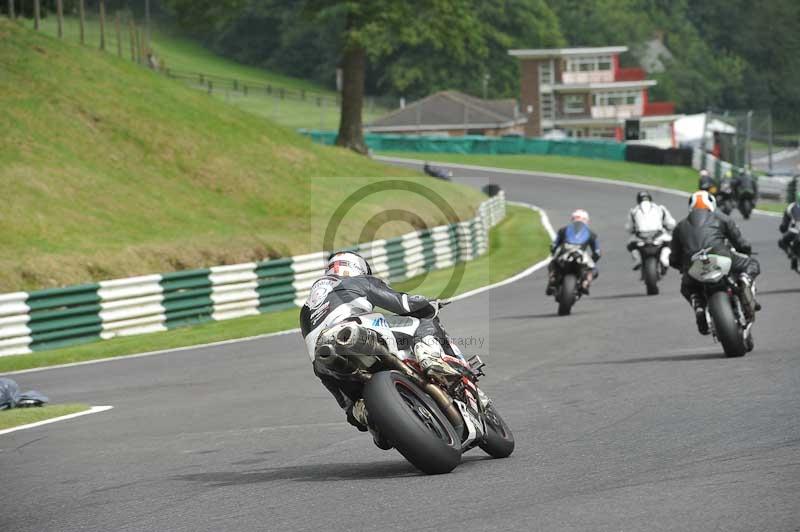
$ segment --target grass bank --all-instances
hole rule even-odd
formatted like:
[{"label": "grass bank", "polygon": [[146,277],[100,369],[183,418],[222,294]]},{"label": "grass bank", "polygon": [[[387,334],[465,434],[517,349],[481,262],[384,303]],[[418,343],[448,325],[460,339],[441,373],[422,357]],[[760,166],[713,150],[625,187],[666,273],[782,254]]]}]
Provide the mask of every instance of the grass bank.
[{"label": "grass bank", "polygon": [[0,411],[0,430],[2,430],[58,417],[88,410],[90,407],[84,404],[58,404],[56,405],[46,405],[42,407],[18,408]]},{"label": "grass bank", "polygon": [[[333,103],[338,93],[313,82],[280,74],[266,69],[244,65],[220,56],[193,40],[165,27],[153,29],[151,46],[163,69],[179,74],[201,74],[225,79],[230,81],[215,80],[212,93],[214,97],[240,109],[291,128],[300,128],[334,130],[338,129],[339,107]],[[106,51],[112,55],[121,52],[123,58],[130,60],[131,56],[130,38],[127,27],[122,28],[121,48],[118,48],[115,28],[112,22],[106,29]],[[89,17],[85,26],[85,43],[88,48],[98,49],[100,40],[99,20]],[[78,43],[80,32],[78,18],[65,16],[63,32],[65,42]],[[368,99],[364,114],[365,123],[389,111],[385,108],[375,105]],[[55,15],[42,20],[41,31],[51,36],[57,36],[57,23]],[[188,86],[207,92],[207,85],[200,83],[199,76],[196,82],[184,79]],[[278,88],[283,88],[293,92],[292,97],[280,98]],[[310,93],[306,99],[299,99],[296,93],[301,90]],[[231,80],[236,80],[240,90],[233,90]],[[274,90],[268,94],[265,89],[269,84]],[[32,21],[24,21],[27,27],[32,28]],[[318,101],[317,96],[322,96],[326,102]],[[242,89],[248,85],[247,93]]]},{"label": "grass bank", "polygon": [[[150,334],[120,338],[72,347],[23,355],[0,357],[0,373],[46,366],[121,356],[150,351],[181,347],[269,333],[298,327],[298,308],[285,311],[219,322],[213,322],[188,328]],[[466,263],[463,277],[454,295],[505,279],[547,256],[549,251],[549,239],[540,222],[538,214],[528,209],[509,205],[507,218],[490,232],[490,251],[476,260]],[[452,267],[396,284],[396,289],[410,291],[433,297],[439,295],[452,274]]]},{"label": "grass bank", "polygon": [[[294,255],[318,249],[325,223],[320,213],[330,213],[354,191],[369,183],[389,178],[422,185],[445,198],[461,219],[471,218],[483,196],[474,189],[429,179],[415,172],[389,167],[341,149],[318,146],[288,129],[235,108],[107,52],[50,37],[0,17],[0,127],[4,140],[0,155],[0,195],[4,200],[0,215],[0,292],[35,289],[122,277]],[[448,222],[445,216],[411,191],[395,190],[370,196],[356,205],[338,231],[336,245],[353,244],[361,233],[381,238],[410,231],[409,223],[418,217],[429,227]],[[401,204],[414,216],[388,223],[381,216],[389,206]]]}]

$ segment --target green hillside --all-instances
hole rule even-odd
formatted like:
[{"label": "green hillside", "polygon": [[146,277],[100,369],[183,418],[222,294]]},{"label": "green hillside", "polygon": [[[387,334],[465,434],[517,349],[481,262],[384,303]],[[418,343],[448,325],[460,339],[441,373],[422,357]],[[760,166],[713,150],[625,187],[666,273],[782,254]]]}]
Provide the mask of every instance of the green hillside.
[{"label": "green hillside", "polygon": [[[339,106],[335,104],[336,93],[310,81],[283,75],[264,69],[241,64],[218,55],[167,26],[163,25],[152,30],[151,45],[162,67],[182,79],[190,87],[205,91],[208,87],[199,83],[199,76],[186,78],[188,74],[201,74],[213,77],[213,96],[250,113],[292,128],[334,130],[338,129]],[[106,52],[116,55],[120,50],[123,58],[131,59],[130,35],[125,23],[129,14],[123,14],[121,20],[121,43],[119,48],[113,16],[109,15],[106,31]],[[98,48],[100,41],[100,28],[98,19],[88,16],[85,25],[85,45],[90,48]],[[78,43],[80,32],[78,18],[68,16],[64,18],[63,39],[69,43]],[[364,111],[364,121],[369,121],[388,112],[387,108],[383,107],[368,98]],[[51,36],[57,36],[57,20],[54,15],[41,20],[40,31]],[[278,96],[279,87],[288,90],[285,99]],[[24,25],[32,30],[34,23],[30,20],[23,20]],[[300,100],[298,91],[307,91],[307,98]],[[232,80],[236,80],[239,90],[233,90]],[[270,85],[274,90],[268,94],[264,89]],[[249,89],[246,95],[243,90],[246,85]],[[317,96],[324,98],[323,103]]]},{"label": "green hillside", "polygon": [[[0,156],[0,292],[47,287],[86,281],[267,258],[317,250],[328,214],[360,185],[382,179],[368,176],[394,177],[404,173],[341,150],[317,146],[286,129],[112,55],[28,30],[0,18],[0,129],[4,137]],[[384,236],[408,231],[417,214],[427,224],[445,223],[445,216],[409,191],[375,194],[356,206],[339,232],[337,243],[352,243],[362,234]],[[421,183],[444,196],[461,217],[472,216],[481,196],[474,190],[413,175],[406,180]],[[389,207],[406,209],[408,222],[387,222],[381,215]]]}]

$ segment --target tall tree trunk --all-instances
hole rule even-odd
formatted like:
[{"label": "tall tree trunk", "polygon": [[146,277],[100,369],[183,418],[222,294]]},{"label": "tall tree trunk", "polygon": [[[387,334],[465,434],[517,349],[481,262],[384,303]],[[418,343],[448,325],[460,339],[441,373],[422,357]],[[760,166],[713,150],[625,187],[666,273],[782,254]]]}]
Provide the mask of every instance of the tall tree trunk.
[{"label": "tall tree trunk", "polygon": [[85,44],[85,0],[79,0],[79,10],[80,32],[80,42],[82,45]]},{"label": "tall tree trunk", "polygon": [[99,50],[105,50],[105,9],[104,0],[100,0],[99,3],[100,28],[100,39]]},{"label": "tall tree trunk", "polygon": [[366,59],[366,50],[360,46],[349,46],[344,52],[342,67],[343,80],[342,87],[342,101],[339,130],[336,145],[349,148],[361,154],[367,154],[367,149],[363,136],[362,121],[362,109],[363,105]]},{"label": "tall tree trunk", "polygon": [[39,31],[40,27],[40,0],[34,0],[34,29]]},{"label": "tall tree trunk", "polygon": [[8,0],[8,15],[9,19],[13,20],[15,18],[14,1],[15,0]]},{"label": "tall tree trunk", "polygon": [[63,39],[63,0],[56,0],[57,21],[58,37]]}]

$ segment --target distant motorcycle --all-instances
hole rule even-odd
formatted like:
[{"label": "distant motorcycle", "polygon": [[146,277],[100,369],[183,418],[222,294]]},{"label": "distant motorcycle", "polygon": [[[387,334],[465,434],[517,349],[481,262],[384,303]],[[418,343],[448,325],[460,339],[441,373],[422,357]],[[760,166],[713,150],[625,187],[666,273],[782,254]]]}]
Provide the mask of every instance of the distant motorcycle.
[{"label": "distant motorcycle", "polygon": [[555,300],[559,304],[558,316],[570,315],[572,307],[582,295],[580,288],[594,264],[588,251],[581,245],[564,243],[554,253],[556,280]]},{"label": "distant motorcycle", "polygon": [[756,199],[755,195],[752,191],[748,190],[744,190],[739,193],[738,198],[738,208],[741,213],[745,219],[749,219],[754,208]]},{"label": "distant motorcycle", "polygon": [[423,167],[424,172],[429,176],[444,180],[450,180],[452,177],[452,172],[438,167],[432,166],[427,163],[425,163]]},{"label": "distant motorcycle", "polygon": [[641,280],[645,283],[646,287],[647,295],[657,295],[659,292],[658,283],[662,276],[662,270],[660,262],[660,257],[663,249],[668,246],[672,236],[667,232],[659,230],[636,233],[638,240],[636,244],[641,256]]},{"label": "distant motorcycle", "polygon": [[735,207],[735,195],[732,183],[730,179],[725,179],[720,184],[718,192],[716,194],[717,205],[726,215],[730,215],[733,211]]},{"label": "distant motorcycle", "polygon": [[706,306],[706,317],[715,340],[721,341],[726,357],[741,357],[754,348],[754,342],[751,331],[754,320],[753,310],[747,308],[740,295],[741,288],[730,273],[732,258],[711,253],[711,248],[705,248],[692,256],[688,275],[703,284]]},{"label": "distant motorcycle", "polygon": [[800,225],[796,225],[789,227],[788,232],[794,234],[786,249],[787,254],[790,260],[798,264],[794,269],[798,273],[800,273]]}]

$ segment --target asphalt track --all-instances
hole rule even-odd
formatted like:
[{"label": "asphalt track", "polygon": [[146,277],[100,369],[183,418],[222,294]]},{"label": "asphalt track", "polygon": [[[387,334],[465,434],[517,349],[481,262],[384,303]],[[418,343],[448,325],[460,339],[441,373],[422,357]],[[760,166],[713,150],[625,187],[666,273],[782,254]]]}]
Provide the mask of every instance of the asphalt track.
[{"label": "asphalt track", "polygon": [[[493,460],[473,450],[451,475],[431,477],[420,475],[395,452],[378,451],[369,438],[348,426],[330,396],[313,377],[299,337],[290,335],[149,357],[15,375],[22,386],[39,389],[58,402],[79,401],[115,407],[111,411],[0,436],[0,478],[3,486],[0,531],[43,531],[456,530],[647,530],[798,531],[800,524],[800,344],[796,327],[800,282],[776,247],[777,219],[759,215],[742,224],[761,260],[760,298],[764,308],[755,327],[756,350],[742,359],[724,359],[719,345],[697,334],[688,308],[678,294],[678,280],[673,272],[662,283],[662,295],[649,298],[629,266],[622,223],[636,190],[605,184],[462,170],[463,181],[477,186],[489,180],[501,184],[511,198],[545,207],[554,225],[563,224],[574,207],[588,208],[605,247],[600,276],[589,297],[578,302],[571,317],[555,317],[555,303],[544,295],[544,272],[451,305],[442,317],[454,337],[476,341],[489,366],[483,384],[516,433],[517,449],[509,459]],[[685,199],[657,192],[656,200],[667,204],[676,216],[685,214]]]}]

